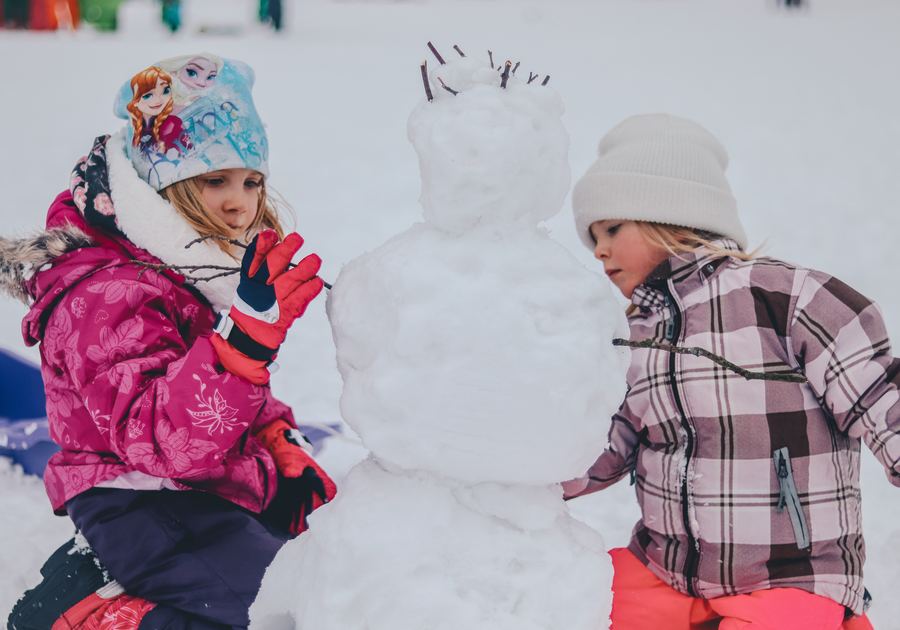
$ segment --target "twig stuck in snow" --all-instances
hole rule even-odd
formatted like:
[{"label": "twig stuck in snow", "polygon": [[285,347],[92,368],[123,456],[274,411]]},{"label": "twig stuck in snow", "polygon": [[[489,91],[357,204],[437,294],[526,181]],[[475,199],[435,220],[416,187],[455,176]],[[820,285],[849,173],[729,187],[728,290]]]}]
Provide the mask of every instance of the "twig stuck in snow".
[{"label": "twig stuck in snow", "polygon": [[546,75],[545,78],[541,84],[542,86],[546,86],[549,82],[550,78],[550,75]]},{"label": "twig stuck in snow", "polygon": [[793,372],[789,373],[779,372],[775,373],[759,372],[752,372],[702,348],[696,347],[687,348],[659,342],[649,339],[639,342],[634,342],[615,337],[612,342],[614,346],[623,346],[633,348],[651,348],[679,354],[689,354],[695,356],[702,356],[725,368],[738,374],[749,380],[767,380],[806,383],[807,379],[804,375]]},{"label": "twig stuck in snow", "polygon": [[424,60],[420,67],[421,73],[422,78],[427,99],[429,102],[433,101],[433,93],[432,93],[428,77],[427,68],[427,62]]},{"label": "twig stuck in snow", "polygon": [[446,85],[443,80],[439,77],[438,76],[438,80],[443,89],[454,95],[454,96],[458,94],[458,91],[455,90]]},{"label": "twig stuck in snow", "polygon": [[430,40],[427,45],[430,50],[434,55],[438,61],[441,65],[445,65],[446,62],[436,49]]},{"label": "twig stuck in snow", "polygon": [[505,63],[503,73],[501,77],[501,88],[506,88],[509,77],[512,64],[508,59]]},{"label": "twig stuck in snow", "polygon": [[531,84],[534,80],[538,78],[539,75],[529,72],[529,78],[527,82],[527,84]]},{"label": "twig stuck in snow", "polygon": [[512,69],[511,73],[514,75],[515,75],[516,71],[520,65],[520,62],[516,62],[516,63]]},{"label": "twig stuck in snow", "polygon": [[493,70],[495,66],[494,67],[493,55],[491,50],[488,50],[489,58],[490,62],[490,66]]},{"label": "twig stuck in snow", "polygon": [[454,45],[453,48],[461,57],[467,57],[459,47],[458,45]]}]

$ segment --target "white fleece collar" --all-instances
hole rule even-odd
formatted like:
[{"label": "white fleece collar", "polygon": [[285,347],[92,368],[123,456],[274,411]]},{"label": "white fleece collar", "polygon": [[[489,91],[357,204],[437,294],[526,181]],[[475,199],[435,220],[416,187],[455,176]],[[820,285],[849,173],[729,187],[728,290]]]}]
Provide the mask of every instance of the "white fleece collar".
[{"label": "white fleece collar", "polygon": [[[124,150],[124,130],[109,137],[106,148],[110,188],[118,226],[130,241],[169,265],[210,265],[236,267],[240,264],[210,241],[197,243],[188,248],[184,246],[200,236],[175,210],[171,204],[138,176]],[[194,285],[211,304],[217,312],[227,310],[231,305],[239,280],[239,273],[206,281],[198,282]]]}]

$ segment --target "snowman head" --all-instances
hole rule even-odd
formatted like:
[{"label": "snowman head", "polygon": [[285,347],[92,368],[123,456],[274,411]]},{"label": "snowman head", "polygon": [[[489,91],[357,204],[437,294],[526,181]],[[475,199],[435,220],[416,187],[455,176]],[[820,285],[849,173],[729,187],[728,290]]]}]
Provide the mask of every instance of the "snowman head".
[{"label": "snowman head", "polygon": [[532,227],[558,213],[569,188],[568,137],[561,120],[564,109],[560,96],[540,78],[508,62],[497,65],[492,58],[459,57],[455,55],[423,75],[433,98],[425,99],[411,114],[408,125],[409,137],[418,155],[422,181],[421,201],[426,221],[441,230],[457,234],[481,227],[503,230]]}]

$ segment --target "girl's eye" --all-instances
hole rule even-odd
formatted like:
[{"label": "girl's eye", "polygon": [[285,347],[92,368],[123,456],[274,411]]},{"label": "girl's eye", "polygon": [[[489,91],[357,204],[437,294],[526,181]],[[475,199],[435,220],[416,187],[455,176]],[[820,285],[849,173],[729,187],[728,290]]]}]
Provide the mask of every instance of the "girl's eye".
[{"label": "girl's eye", "polygon": [[218,186],[224,184],[224,178],[218,177],[214,177],[210,178],[204,179],[204,184],[212,186]]},{"label": "girl's eye", "polygon": [[247,180],[244,185],[250,188],[257,188],[261,186],[261,181],[259,180]]},{"label": "girl's eye", "polygon": [[217,74],[216,73],[212,73],[207,77],[207,81],[210,81],[216,78]]},{"label": "girl's eye", "polygon": [[187,69],[186,74],[191,78],[196,78],[197,74],[196,70],[192,69]]},{"label": "girl's eye", "polygon": [[610,236],[614,236],[619,230],[621,226],[621,224],[617,224],[612,226],[611,226],[606,230],[608,235]]},{"label": "girl's eye", "polygon": [[152,93],[150,93],[148,92],[141,96],[141,99],[145,101],[150,99],[152,97]]},{"label": "girl's eye", "polygon": [[171,90],[170,86],[166,86],[163,91],[163,95],[169,95],[171,91]]}]

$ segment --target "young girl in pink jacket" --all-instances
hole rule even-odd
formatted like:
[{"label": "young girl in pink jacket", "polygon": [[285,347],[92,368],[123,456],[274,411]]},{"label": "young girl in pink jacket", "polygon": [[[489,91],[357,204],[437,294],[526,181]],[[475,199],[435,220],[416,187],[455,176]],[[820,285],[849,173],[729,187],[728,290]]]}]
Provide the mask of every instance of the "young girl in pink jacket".
[{"label": "young girl in pink jacket", "polygon": [[[288,331],[323,287],[314,253],[291,265],[304,240],[296,233],[284,236],[277,213],[266,194],[268,139],[251,97],[253,72],[246,64],[205,54],[162,62],[141,70],[122,86],[114,108],[129,123],[116,135],[99,137],[73,171],[70,190],[59,195],[49,210],[46,233],[2,248],[5,287],[31,304],[22,326],[26,344],[40,344],[50,432],[62,449],[50,460],[43,479],[54,511],[71,517],[81,534],[55,552],[42,569],[43,581],[20,600],[9,618],[10,629],[133,628],[203,629],[246,628],[264,571],[285,541],[305,530],[308,513],[334,497],[335,485],[302,447],[291,410],[273,396],[268,384],[271,366]],[[190,59],[206,59],[220,71],[203,84],[176,83],[165,69]],[[177,102],[178,132],[159,136],[173,118]]]},{"label": "young girl in pink jacket", "polygon": [[844,283],[824,273],[746,252],[747,241],[726,176],[727,152],[708,131],[691,121],[667,115],[644,115],[625,120],[600,141],[599,158],[577,184],[572,198],[578,232],[615,286],[631,301],[628,313],[632,351],[626,398],[612,421],[608,446],[583,477],[563,484],[567,499],[598,491],[630,475],[642,513],[627,548],[611,550],[614,567],[612,625],[615,630],[674,630],[691,628],[826,630],[871,628],[863,613],[870,599],[863,582],[865,551],[860,511],[859,458],[863,440],[884,466],[892,484],[900,486],[900,360],[893,358],[879,307]]}]

